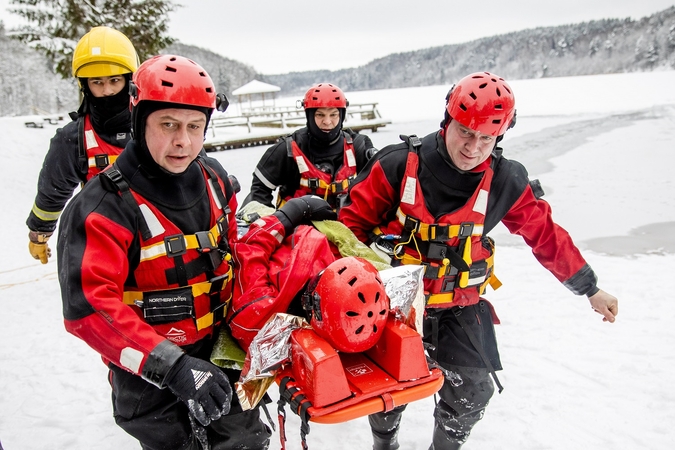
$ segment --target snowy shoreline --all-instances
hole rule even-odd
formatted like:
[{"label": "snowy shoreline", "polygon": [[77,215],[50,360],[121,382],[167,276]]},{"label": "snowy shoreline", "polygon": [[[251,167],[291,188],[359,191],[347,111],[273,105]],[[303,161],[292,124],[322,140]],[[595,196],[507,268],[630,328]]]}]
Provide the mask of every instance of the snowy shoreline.
[{"label": "snowy shoreline", "polygon": [[[675,302],[661,275],[675,272],[675,204],[674,187],[675,89],[661,90],[661,86],[675,86],[675,71],[637,74],[519,81],[511,83],[518,100],[519,122],[503,142],[506,156],[521,161],[548,191],[545,198],[553,207],[554,219],[569,231],[600,278],[600,287],[620,298],[620,312],[614,325],[603,323],[584,297],[575,297],[538,264],[520,238],[498,229],[493,233],[497,242],[496,273],[505,286],[485,296],[495,305],[502,323],[496,327],[504,369],[499,375],[506,390],[494,398],[464,449],[563,450],[670,450],[675,440],[675,397],[665,383],[675,368]],[[64,330],[55,257],[45,266],[28,256],[25,220],[34,199],[36,179],[56,125],[27,129],[22,118],[0,118],[1,153],[0,178],[3,188],[0,209],[5,216],[0,264],[0,290],[4,307],[0,319],[0,440],[5,450],[67,449],[72,450],[139,448],[138,444],[114,424],[106,368],[94,351]],[[447,86],[348,94],[350,101],[378,101],[383,114],[395,122],[370,136],[377,147],[398,142],[399,133],[430,133],[438,127]],[[335,425],[312,424],[308,440],[310,449],[368,449],[372,442],[366,418]],[[400,441],[403,449],[427,450],[431,439],[433,398],[409,404],[403,419]],[[249,190],[252,171],[266,146],[212,153],[242,184],[241,200]],[[300,449],[298,417],[288,413],[287,449]],[[270,448],[279,448],[279,437],[275,432]],[[269,406],[273,418],[276,407],[274,403]]]}]

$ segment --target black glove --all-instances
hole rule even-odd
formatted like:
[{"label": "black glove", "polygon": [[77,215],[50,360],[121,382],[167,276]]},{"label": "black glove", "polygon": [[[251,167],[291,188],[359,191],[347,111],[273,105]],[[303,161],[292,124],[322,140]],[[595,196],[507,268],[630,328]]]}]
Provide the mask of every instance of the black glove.
[{"label": "black glove", "polygon": [[207,426],[213,420],[217,420],[229,412],[232,395],[232,390],[227,377],[218,367],[208,362],[185,354],[176,363],[167,374],[165,384],[175,395],[187,405],[191,413],[203,426]]},{"label": "black glove", "polygon": [[325,200],[317,196],[310,195],[306,195],[298,198],[293,198],[289,200],[277,211],[274,214],[284,226],[286,235],[292,234],[293,229],[305,220],[337,220],[337,214]]}]

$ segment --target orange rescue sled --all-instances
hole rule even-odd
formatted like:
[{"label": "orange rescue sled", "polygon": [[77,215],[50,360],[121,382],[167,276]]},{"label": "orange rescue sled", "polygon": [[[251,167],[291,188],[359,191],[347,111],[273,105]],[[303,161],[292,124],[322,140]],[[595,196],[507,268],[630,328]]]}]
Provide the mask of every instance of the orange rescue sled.
[{"label": "orange rescue sled", "polygon": [[282,417],[284,404],[288,403],[305,425],[309,421],[320,423],[339,423],[379,412],[387,412],[396,407],[433,395],[442,387],[444,377],[438,368],[429,369],[420,334],[390,315],[382,336],[375,346],[363,353],[338,353],[322,338],[311,329],[303,328],[294,331],[291,337],[292,355],[291,364],[280,371],[276,378],[280,388],[280,413]]}]

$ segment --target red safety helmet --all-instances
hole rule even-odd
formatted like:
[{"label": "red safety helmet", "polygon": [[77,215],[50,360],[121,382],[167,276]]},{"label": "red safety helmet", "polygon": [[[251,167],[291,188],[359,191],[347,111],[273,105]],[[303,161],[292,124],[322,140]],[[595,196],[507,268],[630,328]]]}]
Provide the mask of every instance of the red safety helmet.
[{"label": "red safety helmet", "polygon": [[310,282],[303,296],[303,307],[311,313],[310,322],[316,333],[327,341],[338,351],[354,353],[367,350],[376,344],[383,332],[389,312],[389,300],[378,272],[374,266],[364,259],[356,257],[345,257],[333,262]]},{"label": "red safety helmet", "polygon": [[486,135],[497,136],[502,135],[515,124],[515,98],[512,90],[503,78],[487,72],[477,72],[464,77],[452,87],[446,98],[446,111],[450,118],[471,129]]},{"label": "red safety helmet", "polygon": [[154,101],[181,104],[215,109],[217,105],[217,96],[214,84],[207,72],[198,64],[185,57],[173,55],[157,55],[141,64],[133,76],[133,85],[131,89],[131,105],[135,108],[141,101]]},{"label": "red safety helmet", "polygon": [[306,93],[302,103],[303,108],[307,109],[312,108],[320,108],[324,107],[329,108],[342,108],[346,109],[349,104],[342,90],[335,85],[328,83],[320,83],[311,87]]}]

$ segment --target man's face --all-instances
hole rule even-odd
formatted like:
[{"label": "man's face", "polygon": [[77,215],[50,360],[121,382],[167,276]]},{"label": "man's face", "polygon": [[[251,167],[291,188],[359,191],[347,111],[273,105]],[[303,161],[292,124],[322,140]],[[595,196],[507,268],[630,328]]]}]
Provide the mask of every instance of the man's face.
[{"label": "man's face", "polygon": [[340,120],[340,114],[338,108],[318,108],[315,113],[314,118],[316,124],[323,132],[328,132],[334,129],[338,124]]},{"label": "man's face", "polygon": [[88,87],[94,97],[98,98],[116,95],[126,86],[126,80],[124,76],[120,75],[114,76],[87,78]]},{"label": "man's face", "polygon": [[474,168],[483,162],[490,156],[491,152],[494,147],[496,138],[490,135],[484,135],[460,124],[459,122],[452,120],[449,125],[445,137],[445,142],[449,156],[454,164],[461,170],[468,171]]},{"label": "man's face", "polygon": [[146,120],[145,137],[147,146],[155,162],[169,172],[177,174],[184,172],[190,164],[198,155],[202,148],[206,123],[206,117],[204,113],[195,110],[178,108],[171,108],[158,110],[151,113]]}]

